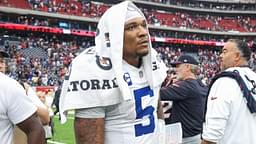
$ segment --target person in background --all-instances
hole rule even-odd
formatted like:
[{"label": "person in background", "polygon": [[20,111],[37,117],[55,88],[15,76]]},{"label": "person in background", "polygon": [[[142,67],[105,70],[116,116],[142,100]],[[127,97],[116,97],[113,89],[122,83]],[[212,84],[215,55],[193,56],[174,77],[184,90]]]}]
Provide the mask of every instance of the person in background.
[{"label": "person in background", "polygon": [[[20,82],[20,83],[25,90],[26,94],[31,101],[37,106],[37,110],[36,113],[39,118],[41,123],[44,125],[48,125],[50,121],[49,112],[47,109],[47,108],[40,100],[33,89],[25,82]],[[15,126],[14,133],[13,139],[14,139],[13,143],[16,144],[20,144],[28,142],[25,134],[22,130]],[[8,69],[8,65],[5,59],[10,57],[9,56],[6,52],[0,51],[0,72],[1,72],[5,74],[7,69]]]},{"label": "person in background", "polygon": [[6,67],[4,59],[9,55],[4,52],[0,50],[0,70],[1,68],[0,77],[0,88],[1,86],[0,93],[0,133],[1,143],[6,144],[13,144],[13,131],[15,125],[19,127],[26,135],[28,144],[44,144],[45,142],[44,135],[44,131],[42,126],[38,120],[36,116],[36,112],[37,108],[26,95],[24,88],[15,80],[10,78],[2,72],[5,71]]},{"label": "person in background", "polygon": [[38,93],[37,91],[37,95],[46,108],[49,112],[50,121],[45,125],[42,127],[44,127],[46,139],[50,139],[53,135],[53,113],[51,109],[52,108],[48,106],[47,103],[46,96],[47,98],[47,93],[43,91],[39,91]]},{"label": "person in background", "polygon": [[28,96],[37,107],[38,108],[37,110],[37,114],[40,119],[40,121],[41,121],[43,125],[48,125],[50,121],[49,112],[48,108],[47,107],[41,100],[35,91],[29,84],[25,82],[21,82],[21,84],[24,88],[26,91],[27,96]]},{"label": "person in background", "polygon": [[[256,73],[252,71],[248,64],[251,54],[251,50],[246,42],[238,39],[230,39],[225,43],[220,56],[220,67],[222,71],[220,74],[216,76],[210,86],[210,91],[208,96],[207,105],[207,109],[205,121],[205,126],[203,130],[202,138],[203,138],[202,144],[256,144],[256,77]],[[225,74],[232,74],[235,73],[235,77],[219,77],[219,75]],[[237,81],[237,78],[241,78],[241,81]]]},{"label": "person in background", "polygon": [[6,62],[6,58],[7,60],[9,58],[9,54],[8,54],[5,52],[1,50],[0,51],[0,72],[5,73],[6,71],[7,66]]},{"label": "person in background", "polygon": [[[50,120],[49,115],[49,113],[47,109],[43,103],[40,100],[33,89],[27,83],[23,81],[20,82],[20,83],[23,87],[25,90],[27,95],[37,107],[37,114],[41,121],[43,125],[48,124]],[[7,67],[8,69],[8,64],[6,62],[6,58],[9,58],[9,54],[6,53],[2,51],[0,51],[0,72],[4,73],[5,75],[6,71]]]},{"label": "person in background", "polygon": [[61,91],[61,86],[58,86],[57,90],[55,92],[53,101],[51,105],[53,106],[54,105],[56,109],[55,108],[54,115],[56,115],[59,111],[59,102]]},{"label": "person in background", "polygon": [[198,63],[192,56],[188,55],[181,55],[176,62],[172,63],[172,66],[176,67],[176,75],[173,75],[174,78],[168,78],[172,80],[176,78],[175,82],[168,86],[160,88],[160,96],[162,101],[173,101],[172,105],[170,117],[166,121],[167,124],[171,124],[179,122],[181,123],[183,136],[182,143],[185,144],[199,144],[201,141],[201,136],[203,124],[205,104],[208,90],[208,87],[201,82],[201,80],[197,79],[196,75],[198,71]]}]

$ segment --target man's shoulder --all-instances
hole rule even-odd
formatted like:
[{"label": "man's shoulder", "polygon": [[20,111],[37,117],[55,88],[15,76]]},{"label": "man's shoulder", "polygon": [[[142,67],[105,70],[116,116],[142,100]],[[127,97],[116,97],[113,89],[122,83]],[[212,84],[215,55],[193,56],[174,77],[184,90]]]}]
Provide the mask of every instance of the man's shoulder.
[{"label": "man's shoulder", "polygon": [[210,91],[215,90],[213,91],[217,90],[226,91],[227,93],[227,90],[235,88],[238,88],[239,90],[239,84],[237,83],[237,79],[233,76],[221,75],[219,74],[215,76],[212,80],[209,86]]},{"label": "man's shoulder", "polygon": [[209,88],[208,86],[203,83],[200,79],[188,79],[190,80],[185,80],[183,85],[184,85],[188,88],[186,89],[190,89],[192,91],[199,92],[200,90],[200,94],[202,92],[207,93]]},{"label": "man's shoulder", "polygon": [[232,83],[236,83],[236,80],[234,78],[225,76],[222,76],[220,77],[214,81],[213,81],[212,85],[220,85],[227,86]]},{"label": "man's shoulder", "polygon": [[15,80],[9,77],[2,73],[0,73],[0,80],[1,78],[0,83],[3,87],[7,87],[17,85],[18,82]]},{"label": "man's shoulder", "polygon": [[221,84],[225,84],[236,83],[236,81],[239,77],[243,78],[245,76],[249,77],[256,80],[256,73],[252,71],[249,67],[231,67],[220,73],[215,76],[212,81],[212,84],[217,84],[215,83]]}]

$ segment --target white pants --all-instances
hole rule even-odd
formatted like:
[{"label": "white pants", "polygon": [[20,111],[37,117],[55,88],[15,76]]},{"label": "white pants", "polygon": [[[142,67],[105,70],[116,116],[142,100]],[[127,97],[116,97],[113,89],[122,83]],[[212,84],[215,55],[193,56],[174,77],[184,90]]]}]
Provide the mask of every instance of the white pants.
[{"label": "white pants", "polygon": [[191,137],[187,137],[182,139],[182,144],[201,144],[201,134],[199,134]]}]

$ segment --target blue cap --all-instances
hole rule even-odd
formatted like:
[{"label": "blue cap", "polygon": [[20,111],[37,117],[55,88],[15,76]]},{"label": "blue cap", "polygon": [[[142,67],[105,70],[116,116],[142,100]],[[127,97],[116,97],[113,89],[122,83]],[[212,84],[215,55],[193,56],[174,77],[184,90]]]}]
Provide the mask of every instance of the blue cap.
[{"label": "blue cap", "polygon": [[189,64],[198,65],[199,64],[197,60],[190,55],[184,55],[186,54],[182,55],[178,58],[178,60],[170,64],[174,67],[176,67],[176,65],[181,64],[185,64],[183,63]]}]

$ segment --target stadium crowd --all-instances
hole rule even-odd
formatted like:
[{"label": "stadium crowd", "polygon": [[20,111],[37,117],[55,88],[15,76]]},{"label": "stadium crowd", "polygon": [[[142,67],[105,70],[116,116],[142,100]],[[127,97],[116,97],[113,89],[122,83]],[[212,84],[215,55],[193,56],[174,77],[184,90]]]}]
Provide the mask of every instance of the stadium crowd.
[{"label": "stadium crowd", "polygon": [[[78,36],[67,34],[55,34],[44,32],[34,31],[21,31],[4,29],[0,29],[0,47],[11,56],[8,60],[8,75],[16,80],[28,83],[31,87],[42,86],[52,86],[60,88],[71,61],[83,51],[94,44],[94,37]],[[224,42],[229,38],[238,38],[235,36],[228,36],[211,34],[211,31],[231,32],[256,32],[256,17],[251,15],[241,16],[243,15],[226,17],[221,15],[192,13],[175,11],[176,12],[152,9],[141,7],[141,9],[146,16],[147,20],[151,26],[162,26],[162,29],[150,29],[151,38],[176,38],[176,39],[205,41]],[[197,73],[198,77],[206,84],[209,84],[212,78],[221,71],[219,60],[221,52],[221,46],[197,45],[175,42],[173,43],[167,42],[153,41],[153,48],[157,51],[164,62],[169,68],[169,73],[175,72],[176,68],[171,66],[171,63],[176,62],[181,55],[188,54],[199,60],[199,70]],[[53,13],[59,13],[87,17],[97,20],[111,5],[103,3],[86,0],[55,0],[51,1],[45,0],[27,0],[30,9],[35,10]],[[0,23],[12,23],[36,26],[42,26],[54,28],[73,29],[77,30],[96,31],[96,22],[89,22],[70,20],[58,19],[46,17],[39,17],[32,15],[10,14],[6,15],[4,12],[0,12]],[[195,8],[204,8],[220,10],[256,10],[255,4],[252,6],[245,4],[238,8],[236,4],[232,5],[220,4],[209,4],[205,2],[196,3],[184,0],[150,0],[148,1],[167,4],[174,4],[180,6],[185,6]],[[253,52],[249,64],[252,69],[256,72],[256,40],[254,36],[238,37],[248,42],[251,47]],[[182,29],[195,29],[195,32],[181,31],[173,29],[165,29],[167,26]],[[4,0],[0,5],[10,5],[8,0]],[[209,30],[208,34],[201,34],[199,30]]]},{"label": "stadium crowd", "polygon": [[[9,34],[9,37],[14,37],[17,39],[18,43],[4,42],[5,50],[9,52],[11,56],[10,62],[9,72],[10,76],[16,79],[22,79],[26,81],[33,86],[45,86],[50,85],[52,86],[61,84],[64,75],[72,59],[78,55],[82,51],[91,45],[93,45],[93,40],[92,38],[68,36],[50,35],[39,33],[20,33],[6,32],[2,35],[6,35]],[[215,47],[185,45],[179,44],[170,44],[154,43],[153,47],[159,52],[166,65],[169,65],[174,61],[182,54],[189,53],[193,55],[199,59],[200,63],[200,78],[205,79],[209,79],[215,75],[219,70],[218,55],[219,57],[219,49]],[[256,71],[256,54],[254,53],[252,57],[251,64]],[[44,55],[38,52],[38,48],[44,51],[48,54]]]},{"label": "stadium crowd", "polygon": [[[81,51],[90,46],[92,42],[86,38],[78,38],[72,37],[73,39],[69,38],[61,37],[57,35],[48,36],[44,34],[24,33],[20,35],[14,34],[8,36],[17,38],[18,43],[9,42],[5,42],[4,46],[5,50],[10,54],[11,58],[9,61],[9,75],[16,79],[21,79],[27,81],[30,85],[35,86],[58,86],[61,82],[62,78],[64,75],[68,66],[73,58],[78,55]],[[45,52],[46,54],[40,52],[40,50]],[[27,49],[29,51],[23,51]]]},{"label": "stadium crowd", "polygon": [[192,8],[209,9],[217,10],[232,11],[236,10],[249,11],[255,11],[256,9],[256,5],[254,5],[250,3],[248,3],[248,1],[243,2],[245,3],[239,2],[226,2],[226,4],[224,0],[223,0],[222,4],[221,1],[216,2],[217,0],[214,2],[215,1],[210,2],[204,1],[200,1],[182,0],[144,0],[144,1],[160,3],[172,5],[176,5],[181,6]]},{"label": "stadium crowd", "polygon": [[[96,23],[87,23],[72,21],[67,21],[59,19],[60,20],[56,19],[54,20],[51,18],[38,18],[34,16],[24,15],[6,15],[2,14],[4,15],[0,15],[1,19],[0,21],[6,23],[12,23],[29,25],[34,26],[45,26],[53,28],[59,27],[58,28],[70,29],[81,30],[92,31],[96,31]],[[168,30],[150,29],[150,33],[152,37],[169,38],[187,39],[194,40],[213,41],[224,42],[227,37],[220,35],[204,34],[188,32],[184,32],[176,30]],[[255,40],[253,36],[248,36],[250,37],[244,37],[242,38],[250,43],[251,43]],[[232,38],[237,38],[241,39],[241,37],[232,36]]]},{"label": "stadium crowd", "polygon": [[[168,26],[180,28],[185,29],[196,29],[214,31],[223,31],[252,32],[256,32],[256,20],[255,16],[247,15],[243,16],[231,15],[228,16],[223,14],[206,13],[206,14],[195,12],[185,11],[179,12],[181,11],[166,11],[162,10],[152,9],[141,7],[141,9],[144,13],[149,23],[156,26]],[[53,13],[58,13],[71,15],[82,16],[97,19],[112,5],[91,1],[53,1],[33,0],[29,0],[29,4],[31,5],[31,9]],[[18,17],[18,19],[14,19],[18,22],[29,23],[36,25],[41,25],[48,26],[48,20],[38,19],[33,18],[35,17],[27,16]],[[190,3],[185,1],[184,3]]]},{"label": "stadium crowd", "polygon": [[[5,49],[9,51],[11,58],[10,63],[14,64],[10,68],[10,75],[17,79],[26,79],[32,86],[43,85],[57,85],[61,83],[60,77],[63,77],[70,62],[76,56],[83,50],[93,44],[93,39],[84,37],[74,36],[71,37],[66,35],[61,36],[43,33],[20,33],[8,31],[2,31],[2,35],[6,35],[17,38],[18,43],[14,44],[8,43],[4,44]],[[201,14],[193,14],[186,12],[172,12],[160,11],[155,9],[141,8],[147,18],[149,23],[158,26],[163,25],[188,29],[186,28],[221,31],[229,31],[252,32],[256,30],[256,19],[252,16],[232,16],[228,18],[219,15]],[[200,60],[201,72],[199,77],[206,79],[210,79],[213,75],[219,71],[218,60],[219,51],[217,47],[183,45],[173,44],[167,44],[155,43],[154,47],[161,55],[167,65],[176,60],[182,53],[189,51]],[[36,10],[55,13],[59,13],[82,16],[93,18],[99,18],[110,6],[110,4],[84,0],[85,1],[58,1],[28,0],[31,9]],[[58,27],[70,29],[79,29],[92,31],[96,31],[96,23],[85,23],[73,21],[67,21],[59,19],[55,20],[51,18],[37,17],[30,15],[5,15],[3,12],[0,16],[2,22],[14,23],[37,26]],[[150,30],[151,36],[155,37],[188,39],[214,41],[224,42],[226,38],[222,36],[216,35],[191,33],[175,31],[154,30]],[[187,5],[190,7],[195,7],[208,8],[207,3],[202,2],[195,5],[194,2],[189,2],[185,0],[179,1],[157,0],[152,0],[152,2],[156,2],[181,5]],[[35,56],[39,53],[32,49],[40,49],[47,54],[43,56]],[[19,51],[29,49],[28,53],[36,53],[28,56],[24,53],[20,53]],[[255,54],[254,53],[251,60],[252,66],[256,65]],[[250,38],[243,38],[251,43],[255,39],[248,37]],[[60,21],[66,23],[66,26],[60,25]],[[255,6],[249,6],[249,8],[243,8],[244,9],[253,9]],[[234,6],[230,5],[232,10],[237,8]],[[228,10],[224,3],[221,7],[223,7]],[[4,4],[9,3],[6,0]]]}]

